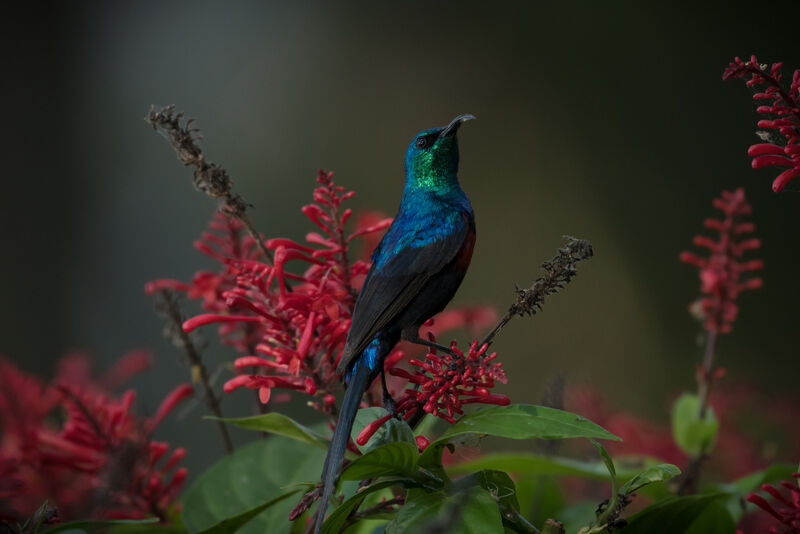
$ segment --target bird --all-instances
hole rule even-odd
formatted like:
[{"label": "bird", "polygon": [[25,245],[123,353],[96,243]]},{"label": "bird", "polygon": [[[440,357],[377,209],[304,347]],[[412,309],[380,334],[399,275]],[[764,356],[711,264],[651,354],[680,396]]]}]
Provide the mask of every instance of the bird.
[{"label": "bird", "polygon": [[384,406],[394,415],[394,402],[385,385],[384,360],[400,339],[450,352],[449,348],[421,338],[418,333],[421,325],[445,308],[460,286],[470,263],[475,243],[475,221],[472,206],[457,178],[459,159],[457,132],[464,122],[476,118],[470,114],[462,114],[454,118],[447,126],[423,130],[412,139],[405,156],[405,184],[399,208],[393,222],[371,255],[371,265],[354,304],[351,326],[337,368],[337,373],[343,373],[346,390],[322,472],[322,496],[316,516],[315,533],[319,534],[362,396],[380,373],[382,383]]}]

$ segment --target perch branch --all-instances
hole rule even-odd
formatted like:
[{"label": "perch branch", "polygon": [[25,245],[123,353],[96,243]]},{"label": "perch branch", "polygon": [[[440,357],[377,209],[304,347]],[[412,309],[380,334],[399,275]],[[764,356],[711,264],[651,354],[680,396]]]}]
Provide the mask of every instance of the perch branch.
[{"label": "perch branch", "polygon": [[507,312],[484,338],[480,345],[491,344],[494,338],[513,317],[518,316],[533,315],[540,311],[546,296],[554,294],[565,287],[577,273],[577,262],[593,257],[593,248],[589,241],[575,238],[570,236],[564,236],[567,240],[567,244],[559,249],[555,257],[541,264],[545,274],[534,281],[530,287],[522,289],[516,287],[517,299],[509,308]]},{"label": "perch branch", "polygon": [[193,182],[195,188],[211,197],[222,199],[221,211],[240,220],[257,243],[259,248],[265,259],[274,262],[272,252],[267,249],[261,235],[255,228],[247,213],[247,208],[252,206],[239,195],[232,192],[232,180],[226,170],[217,164],[207,161],[197,141],[202,138],[198,129],[192,126],[195,119],[191,118],[184,121],[182,112],[176,112],[174,104],[158,109],[153,105],[144,120],[156,131],[167,139],[181,162],[186,166],[194,167]]},{"label": "perch branch", "polygon": [[[161,290],[155,293],[156,311],[166,322],[164,333],[165,338],[183,351],[191,366],[193,380],[201,383],[208,408],[219,419],[223,417],[219,402],[212,388],[206,368],[202,361],[200,353],[189,333],[185,332],[182,327],[183,320],[178,303],[171,290]],[[232,453],[234,448],[225,423],[221,420],[216,420],[227,452]]]}]

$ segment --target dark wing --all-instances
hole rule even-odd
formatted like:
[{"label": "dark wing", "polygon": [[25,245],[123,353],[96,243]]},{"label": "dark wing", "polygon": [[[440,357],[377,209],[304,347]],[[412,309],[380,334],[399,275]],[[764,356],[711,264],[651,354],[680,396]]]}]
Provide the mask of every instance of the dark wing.
[{"label": "dark wing", "polygon": [[463,221],[450,233],[438,240],[418,248],[406,247],[399,252],[385,265],[380,268],[373,267],[369,272],[360,291],[353,313],[353,320],[346,344],[337,368],[340,373],[364,350],[378,332],[388,325],[405,310],[408,305],[419,293],[431,277],[439,272],[452,261],[462,248],[470,227],[466,214]]}]

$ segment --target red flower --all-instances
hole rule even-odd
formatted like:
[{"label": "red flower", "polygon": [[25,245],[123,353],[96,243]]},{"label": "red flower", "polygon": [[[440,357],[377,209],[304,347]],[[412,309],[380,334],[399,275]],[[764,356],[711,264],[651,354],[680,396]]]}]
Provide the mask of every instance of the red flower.
[{"label": "red flower", "polygon": [[[422,410],[442,418],[451,423],[455,422],[454,416],[463,414],[463,405],[476,403],[507,405],[511,402],[506,396],[489,392],[496,382],[508,383],[501,363],[494,362],[497,352],[486,355],[488,344],[478,347],[478,341],[474,340],[465,356],[454,340],[449,347],[454,354],[437,355],[434,349],[425,354],[425,361],[412,359],[408,362],[416,368],[413,373],[400,368],[390,368],[389,374],[404,378],[414,387],[405,390],[396,404],[396,412],[407,420]],[[367,426],[358,437],[357,442],[361,445],[365,444],[369,439],[392,415],[387,415]],[[433,335],[429,334],[430,340],[435,340]],[[423,443],[417,443],[423,449]]]},{"label": "red flower", "polygon": [[[230,313],[226,294],[238,287],[238,276],[251,272],[251,267],[263,259],[255,240],[246,232],[243,224],[236,218],[217,212],[209,224],[209,228],[194,244],[195,248],[221,264],[220,272],[206,271],[198,271],[190,283],[186,283],[172,279],[161,279],[152,281],[145,285],[145,292],[151,295],[163,289],[169,289],[186,294],[189,298],[200,300],[204,310],[211,312],[208,322],[220,322],[219,333],[222,342],[232,346],[241,353],[253,353],[260,339],[256,326],[241,320],[230,319],[226,322],[215,320],[218,315]],[[198,320],[195,327],[206,323]],[[257,317],[253,317],[252,321],[257,321]]]},{"label": "red flower", "polygon": [[775,192],[781,191],[789,181],[800,176],[800,69],[794,71],[791,83],[787,90],[782,84],[782,63],[773,63],[769,68],[758,63],[755,56],[751,56],[750,60],[746,62],[737,57],[724,72],[722,80],[751,77],[746,83],[747,87],[764,88],[753,96],[755,101],[765,100],[769,103],[757,107],[757,112],[767,117],[758,121],[758,127],[766,130],[757,133],[767,143],[753,144],[747,152],[753,158],[751,166],[755,169],[770,166],[789,167],[775,178],[772,187]]},{"label": "red flower", "polygon": [[750,493],[747,497],[747,501],[753,503],[773,517],[784,527],[780,531],[777,526],[770,527],[769,533],[775,533],[779,532],[800,534],[800,488],[797,481],[800,477],[800,473],[793,473],[795,480],[780,482],[784,492],[770,484],[763,484],[761,489],[774,498],[773,504],[756,493]]},{"label": "red flower", "polygon": [[743,279],[741,275],[763,268],[763,262],[757,259],[741,262],[742,255],[747,251],[760,248],[760,240],[756,238],[742,239],[742,235],[754,232],[755,226],[751,223],[738,221],[739,217],[750,214],[751,208],[746,200],[744,190],[740,188],[733,192],[723,191],[721,197],[713,200],[713,206],[723,212],[724,220],[706,219],[705,226],[718,232],[719,236],[717,241],[704,236],[695,236],[694,244],[709,249],[709,258],[702,258],[691,252],[681,252],[680,259],[699,268],[699,275],[703,297],[689,308],[703,321],[705,330],[716,333],[729,333],[738,313],[737,298],[742,291],[760,288],[763,280],[757,276]]},{"label": "red flower", "polygon": [[[0,495],[10,484],[23,489],[14,493],[9,502],[10,510],[0,511],[5,516],[18,518],[28,516],[48,499],[59,508],[60,515],[67,519],[82,517],[139,518],[155,514],[164,519],[186,477],[186,468],[175,468],[187,451],[179,447],[168,455],[169,445],[151,440],[152,430],[175,405],[193,393],[190,385],[181,386],[166,398],[153,419],[136,416],[131,410],[136,393],[129,391],[117,398],[103,384],[118,384],[149,362],[149,355],[138,351],[126,356],[99,381],[92,378],[87,357],[73,353],[59,361],[57,377],[49,385],[19,370],[8,362],[0,359],[0,429],[0,472],[8,472],[9,480],[0,484]],[[53,412],[64,412],[60,418],[51,417]],[[62,425],[53,423],[62,418]]]}]

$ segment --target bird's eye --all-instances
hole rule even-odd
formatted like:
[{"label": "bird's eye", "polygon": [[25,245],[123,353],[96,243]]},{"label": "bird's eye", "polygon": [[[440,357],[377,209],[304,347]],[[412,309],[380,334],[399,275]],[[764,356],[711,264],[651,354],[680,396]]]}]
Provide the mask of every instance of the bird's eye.
[{"label": "bird's eye", "polygon": [[416,147],[420,149],[425,149],[428,145],[428,141],[427,137],[418,137],[416,141]]}]

